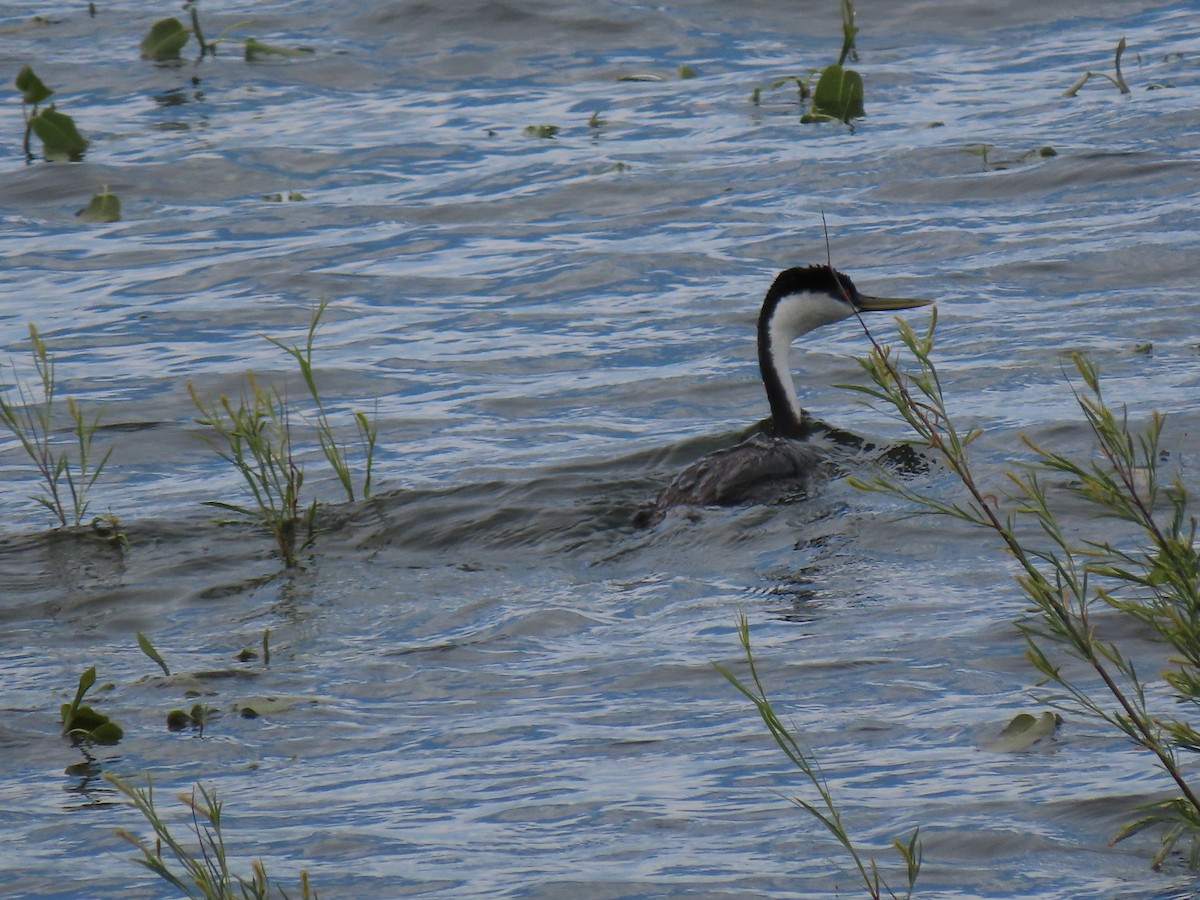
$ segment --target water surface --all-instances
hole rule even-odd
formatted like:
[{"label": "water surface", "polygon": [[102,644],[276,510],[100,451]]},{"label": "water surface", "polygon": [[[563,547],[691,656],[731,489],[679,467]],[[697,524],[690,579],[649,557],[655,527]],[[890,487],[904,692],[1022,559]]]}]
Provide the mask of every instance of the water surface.
[{"label": "water surface", "polygon": [[[41,6],[14,2],[0,12],[6,70],[30,63],[93,143],[81,164],[23,163],[17,98],[0,120],[0,349],[28,376],[27,322],[35,322],[54,351],[63,392],[104,413],[99,440],[114,450],[93,507],[118,515],[132,542],[127,552],[47,533],[30,467],[13,438],[0,439],[1,866],[10,896],[166,896],[111,829],[145,829],[98,774],[153,775],[162,805],[185,827],[172,795],[201,780],[225,797],[229,848],[244,870],[255,855],[289,889],[303,866],[323,896],[829,896],[856,892],[835,844],[785,799],[804,790],[749,707],[710,665],[736,663],[735,615],[746,613],[770,693],[815,751],[853,831],[874,848],[920,824],[925,846],[922,897],[1189,896],[1190,876],[1149,871],[1153,834],[1108,847],[1114,829],[1169,786],[1141,753],[1071,713],[1055,743],[1023,754],[999,753],[986,744],[1016,712],[1042,710],[1014,623],[1024,609],[1007,564],[987,539],[835,480],[810,502],[676,515],[650,531],[631,528],[630,515],[679,469],[767,414],[752,346],[756,306],[777,269],[825,260],[824,213],[832,259],[865,290],[937,300],[940,368],[955,410],[988,430],[974,457],[989,484],[1020,456],[1020,433],[1081,454],[1091,446],[1064,383],[1064,350],[1087,350],[1137,422],[1153,407],[1170,413],[1166,444],[1189,480],[1196,384],[1197,21],[1189,5],[881,3],[859,11],[867,116],[853,127],[800,124],[794,90],[751,90],[835,60],[841,37],[836,4],[330,3],[204,3],[204,27],[312,49],[311,56],[245,63],[231,45],[218,58],[161,67],[135,58],[154,14],[122,6],[56,13],[51,24],[25,25]],[[217,522],[202,500],[242,500],[237,477],[206,446],[187,392],[238,392],[249,369],[301,401],[304,387],[266,335],[297,342],[322,299],[330,304],[316,341],[319,383],[337,422],[354,409],[379,410],[378,490],[370,501],[340,506],[303,417],[295,422],[323,530],[299,570],[283,572],[266,534]],[[804,405],[847,429],[894,438],[901,428],[832,385],[857,379],[863,334],[846,322],[805,339],[797,368]],[[94,750],[94,766],[58,735],[58,707],[90,664],[112,688],[95,699],[127,732],[119,746]],[[200,737],[165,730],[165,711],[193,703],[192,688],[223,713]],[[1107,69],[1121,35],[1129,97],[1096,79],[1071,100],[1061,95],[1084,69]],[[122,198],[122,222],[85,225],[73,213],[105,185]],[[136,646],[136,631],[148,634],[180,676],[166,680]],[[271,629],[271,665],[234,661]]]}]

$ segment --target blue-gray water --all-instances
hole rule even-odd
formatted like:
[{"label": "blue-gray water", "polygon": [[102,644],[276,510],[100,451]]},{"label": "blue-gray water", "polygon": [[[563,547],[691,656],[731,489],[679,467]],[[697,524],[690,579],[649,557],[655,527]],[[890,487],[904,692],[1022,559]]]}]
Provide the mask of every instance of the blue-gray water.
[{"label": "blue-gray water", "polygon": [[[169,897],[112,828],[146,829],[98,775],[153,776],[162,810],[184,830],[177,794],[199,780],[224,797],[229,850],[241,872],[255,856],[292,894],[303,866],[322,896],[856,896],[855,880],[832,838],[785,799],[808,789],[711,662],[737,663],[736,613],[746,613],[768,691],[816,752],[850,828],[890,866],[887,842],[920,824],[926,853],[918,894],[931,897],[1189,897],[1192,878],[1149,871],[1153,833],[1108,847],[1115,828],[1170,788],[1145,755],[1072,713],[1054,744],[1024,754],[989,750],[990,740],[1016,712],[1043,710],[1015,623],[1024,607],[1003,558],[987,538],[835,481],[806,504],[708,511],[638,532],[628,517],[679,469],[767,414],[752,347],[756,306],[778,268],[824,260],[823,212],[834,262],[867,291],[936,299],[941,373],[955,411],[988,430],[974,455],[982,478],[999,488],[1024,434],[1085,455],[1090,445],[1064,380],[1064,350],[1088,350],[1137,423],[1154,407],[1170,413],[1165,445],[1192,479],[1199,330],[1196,315],[1200,22],[1192,4],[861,2],[858,42],[868,115],[854,126],[801,125],[794,90],[751,90],[835,60],[841,40],[837,3],[330,2],[204,3],[204,30],[313,49],[312,55],[248,63],[227,43],[218,58],[160,67],[136,58],[140,36],[175,5],[0,6],[0,55],[8,81],[29,62],[92,143],[81,164],[24,163],[20,98],[11,90],[0,112],[0,351],[29,377],[27,322],[36,322],[55,356],[63,394],[104,412],[98,443],[114,449],[93,504],[120,517],[133,543],[122,557],[100,544],[48,537],[30,465],[13,438],[0,439],[0,891],[7,896]],[[282,574],[269,537],[246,526],[217,524],[204,499],[243,500],[237,478],[204,443],[187,390],[237,393],[248,369],[302,401],[304,387],[264,334],[296,343],[320,300],[330,304],[317,338],[318,379],[336,422],[378,403],[377,495],[369,503],[327,508],[301,571]],[[860,433],[899,436],[899,426],[831,384],[857,380],[863,334],[849,322],[808,337],[796,366],[805,406]],[[81,776],[82,753],[59,735],[58,708],[91,664],[109,688],[94,699],[127,733]],[[196,699],[225,712],[198,737],[165,729],[166,711]],[[1120,36],[1130,96],[1095,78],[1073,99],[1062,93],[1085,69],[1108,70]],[[105,185],[122,199],[122,222],[86,225],[73,214]],[[306,451],[307,490],[337,500],[318,454]],[[180,676],[167,680],[137,648],[135,632],[147,633]],[[271,666],[233,660],[271,629]],[[247,703],[268,711],[256,720],[232,712]]]}]

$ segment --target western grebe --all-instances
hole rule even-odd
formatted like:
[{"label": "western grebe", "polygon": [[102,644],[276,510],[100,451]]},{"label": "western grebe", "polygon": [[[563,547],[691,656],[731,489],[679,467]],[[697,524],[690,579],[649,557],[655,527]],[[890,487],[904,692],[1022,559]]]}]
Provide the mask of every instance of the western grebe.
[{"label": "western grebe", "polygon": [[656,524],[671,507],[725,505],[806,493],[812,481],[826,466],[824,453],[806,440],[815,431],[825,431],[837,439],[854,436],[813,422],[799,404],[790,368],[790,349],[792,340],[821,326],[846,319],[857,312],[908,309],[928,305],[930,300],[862,295],[848,277],[826,265],[790,268],[779,273],[766,295],[757,322],[758,361],[771,412],[768,426],[737,445],[707,456],[683,470],[634,521],[640,525]]}]

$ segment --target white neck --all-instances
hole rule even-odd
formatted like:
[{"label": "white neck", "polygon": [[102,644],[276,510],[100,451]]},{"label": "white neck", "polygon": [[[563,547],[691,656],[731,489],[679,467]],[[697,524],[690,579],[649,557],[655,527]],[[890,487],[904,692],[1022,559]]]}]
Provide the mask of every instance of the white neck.
[{"label": "white neck", "polygon": [[784,398],[797,422],[803,421],[803,411],[798,399],[790,366],[790,347],[794,339],[820,326],[845,319],[853,313],[851,305],[821,292],[803,292],[785,296],[777,303],[768,323],[766,357],[761,363],[769,368],[783,390]]}]

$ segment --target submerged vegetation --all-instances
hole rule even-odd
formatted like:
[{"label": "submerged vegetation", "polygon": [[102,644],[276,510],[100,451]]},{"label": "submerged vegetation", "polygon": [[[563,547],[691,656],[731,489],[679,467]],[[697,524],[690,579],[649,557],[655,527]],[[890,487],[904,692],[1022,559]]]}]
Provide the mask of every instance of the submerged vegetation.
[{"label": "submerged vegetation", "polygon": [[366,500],[371,494],[374,454],[377,437],[376,421],[361,411],[353,411],[352,416],[356,431],[362,470],[357,493],[349,446],[339,440],[330,420],[324,403],[317,388],[313,364],[313,344],[316,331],[329,302],[322,301],[312,315],[303,348],[288,345],[274,338],[266,337],[269,342],[283,350],[295,360],[314,405],[317,434],[322,453],[336,475],[349,503],[361,497]]},{"label": "submerged vegetation", "polygon": [[[293,447],[292,406],[276,387],[264,386],[252,374],[247,376],[246,389],[236,404],[226,396],[205,400],[191,383],[190,394],[201,415],[195,420],[216,432],[211,442],[216,452],[239,472],[254,502],[249,506],[218,500],[206,501],[210,505],[259,521],[272,533],[284,564],[290,568],[298,563],[298,553],[312,537],[318,501],[300,502],[305,472]],[[288,345],[267,336],[267,340],[294,358],[313,402],[313,419],[321,452],[335,474],[348,501],[370,497],[377,432],[374,420],[359,410],[352,413],[358,441],[363,474],[356,480],[349,445],[339,440],[317,386],[312,359],[315,334],[328,303],[322,301],[311,318],[303,348]],[[306,531],[305,543],[296,545],[299,532]]]},{"label": "submerged vegetation", "polygon": [[33,159],[30,147],[30,135],[35,134],[43,144],[43,155],[48,160],[62,160],[79,161],[88,147],[88,142],[79,132],[72,118],[68,115],[58,110],[54,103],[43,109],[39,105],[56,93],[41,81],[28,64],[21,68],[15,80],[15,86],[21,94],[25,126],[23,141],[23,149],[27,159]]},{"label": "submerged vegetation", "polygon": [[[837,61],[820,69],[810,69],[805,77],[790,75],[776,80],[767,86],[772,90],[794,82],[801,105],[811,101],[811,108],[800,117],[802,123],[833,121],[849,123],[850,119],[865,116],[863,80],[858,72],[843,67],[847,59],[857,60],[856,39],[858,28],[855,23],[854,0],[838,0],[842,19],[843,44]],[[755,106],[761,102],[763,87],[754,87],[751,98]]]},{"label": "submerged vegetation", "polygon": [[[206,501],[210,505],[259,521],[272,533],[286,567],[297,564],[297,536],[304,529],[311,540],[317,502],[300,503],[305,473],[293,447],[293,406],[275,386],[265,385],[251,374],[246,377],[246,389],[236,402],[226,396],[204,399],[192,383],[187,386],[200,415],[195,421],[212,429],[211,445],[242,477],[253,502],[248,505],[222,500]],[[13,363],[14,388],[0,392],[0,424],[16,438],[40,475],[41,492],[32,497],[55,517],[60,527],[80,527],[88,518],[91,490],[103,472],[114,449],[110,447],[97,458],[93,445],[101,414],[89,417],[71,397],[64,402],[73,440],[63,448],[55,435],[57,418],[61,416],[54,360],[34,324],[28,325],[37,385],[28,386]],[[307,420],[315,430],[317,444],[348,502],[369,498],[373,485],[377,427],[374,417],[357,410],[350,413],[354,426],[353,444],[341,439],[318,388],[313,359],[315,333],[328,304],[323,301],[312,315],[303,346],[291,346],[271,337],[264,338],[294,358],[309,395],[312,412]],[[111,513],[92,518],[90,533],[122,547],[128,542]]]},{"label": "submerged vegetation", "polygon": [[[239,472],[253,500],[252,507],[216,499],[204,502],[209,505],[260,521],[272,534],[285,565],[291,567],[297,564],[296,536],[302,520],[300,494],[304,479],[303,469],[293,454],[290,409],[277,388],[262,385],[253,375],[247,375],[247,388],[235,404],[228,396],[205,400],[191,383],[188,391],[201,415],[195,421],[215,431],[211,444],[216,452]],[[303,515],[310,538],[316,509],[315,500]]]},{"label": "submerged vegetation", "polygon": [[60,448],[53,436],[55,430],[54,421],[58,412],[55,364],[35,325],[29,324],[29,332],[38,384],[37,389],[25,388],[13,363],[16,403],[7,392],[0,393],[0,423],[16,437],[41,476],[41,493],[33,498],[56,518],[60,526],[81,526],[90,508],[89,492],[102,473],[112,451],[111,447],[96,461],[92,446],[100,414],[89,419],[73,398],[66,399],[66,415],[70,418],[74,449]]},{"label": "submerged vegetation", "polygon": [[121,217],[120,202],[117,196],[109,191],[106,185],[101,193],[94,195],[86,206],[76,211],[76,216],[87,222],[114,222],[119,221]]},{"label": "submerged vegetation", "polygon": [[1114,58],[1114,75],[1103,72],[1087,71],[1063,94],[1068,97],[1074,97],[1090,78],[1097,77],[1106,79],[1110,82],[1123,94],[1129,94],[1131,91],[1121,72],[1121,60],[1126,47],[1126,39],[1122,37],[1116,47]]},{"label": "submerged vegetation", "polygon": [[249,24],[252,20],[240,21],[226,28],[214,39],[206,40],[199,18],[198,9],[198,0],[188,0],[183,5],[183,10],[189,13],[191,28],[187,27],[175,17],[168,17],[155,21],[140,43],[139,48],[142,58],[159,62],[169,62],[180,59],[182,51],[193,37],[199,48],[200,60],[207,55],[216,56],[220,43],[232,43],[243,46],[243,57],[249,62],[264,56],[301,56],[311,54],[313,50],[306,48],[289,48],[263,43],[253,37],[243,38],[229,37],[230,33]]},{"label": "submerged vegetation", "polygon": [[[1191,847],[1193,864],[1200,849],[1200,787],[1191,781],[1196,754],[1200,752],[1200,732],[1189,715],[1200,701],[1200,555],[1196,542],[1197,519],[1188,512],[1188,494],[1180,477],[1163,478],[1162,415],[1154,412],[1144,430],[1131,429],[1126,411],[1114,409],[1104,398],[1097,369],[1086,356],[1072,353],[1071,360],[1080,383],[1072,386],[1077,405],[1096,445],[1096,456],[1080,460],[1024,439],[1033,461],[1008,474],[1004,499],[978,482],[967,450],[981,432],[978,428],[961,429],[949,414],[932,354],[937,313],[922,336],[901,320],[898,335],[915,368],[902,369],[897,351],[872,339],[872,353],[860,361],[873,384],[855,388],[897,415],[916,432],[915,445],[935,454],[960,481],[966,498],[949,499],[884,475],[856,482],[859,487],[898,496],[922,508],[988,530],[1018,567],[1017,583],[1033,605],[1033,618],[1020,621],[1029,659],[1045,683],[1058,688],[1055,703],[1105,724],[1151,754],[1174,784],[1177,795],[1152,805],[1116,835],[1116,840],[1153,825],[1161,828],[1161,846],[1153,861],[1156,866],[1182,841]],[[1091,536],[1060,516],[1054,497],[1061,494],[1081,502],[1101,520],[1125,524],[1121,540]],[[1117,636],[1149,628],[1167,650],[1160,675],[1147,675]]]},{"label": "submerged vegetation", "polygon": [[[916,432],[911,444],[934,455],[957,477],[967,496],[960,500],[931,493],[890,474],[849,480],[861,489],[894,495],[920,508],[989,530],[1018,567],[1016,582],[1032,604],[1032,616],[1018,621],[1029,659],[1044,684],[1058,689],[1044,700],[1102,723],[1149,753],[1175,786],[1175,795],[1150,804],[1113,836],[1115,842],[1148,828],[1159,828],[1160,845],[1151,862],[1157,869],[1176,847],[1185,847],[1187,865],[1200,869],[1200,786],[1193,781],[1200,736],[1193,714],[1200,702],[1200,555],[1196,517],[1188,512],[1188,493],[1178,474],[1166,481],[1161,470],[1167,456],[1160,444],[1165,417],[1154,412],[1144,430],[1131,429],[1125,409],[1116,410],[1104,399],[1096,366],[1082,353],[1070,356],[1079,384],[1071,386],[1080,412],[1096,443],[1096,455],[1081,461],[1023,438],[1033,460],[1008,474],[1004,496],[978,482],[967,451],[982,430],[959,427],[948,412],[933,355],[936,309],[923,336],[898,318],[899,336],[915,367],[902,368],[899,353],[871,336],[872,352],[860,361],[872,384],[849,386],[896,415]],[[879,874],[874,858],[866,858],[851,840],[818,763],[780,719],[767,698],[751,652],[747,620],[740,616],[737,628],[751,676],[747,684],[719,665],[719,672],[752,701],[776,744],[816,790],[820,801],[792,800],[817,820],[845,847],[870,897],[896,896]],[[989,746],[1002,750],[1022,749],[1055,734],[1063,719],[1056,712],[1017,715]],[[1125,524],[1122,540],[1092,536],[1060,515],[1052,498],[1061,493],[1081,502],[1101,520]],[[1148,676],[1118,636],[1148,629],[1166,650]],[[892,841],[905,864],[910,895],[920,871],[921,849],[916,829],[907,841]]]},{"label": "submerged vegetation", "polygon": [[75,696],[71,702],[62,704],[60,708],[60,716],[62,724],[62,734],[74,740],[99,744],[117,744],[123,737],[123,730],[107,715],[99,712],[89,705],[83,704],[84,697],[96,682],[96,668],[92,665],[80,675]]},{"label": "submerged vegetation", "polygon": [[[145,819],[154,832],[154,842],[147,841],[124,829],[118,829],[117,833],[136,847],[142,854],[134,860],[178,890],[183,896],[205,900],[264,900],[273,896],[289,897],[286,891],[272,883],[261,860],[253,860],[249,877],[232,872],[226,847],[222,817],[223,805],[215,791],[199,784],[190,794],[180,793],[177,798],[188,808],[194,847],[177,837],[156,806],[152,782],[148,778],[146,788],[140,788],[110,773],[105,773],[104,778],[125,796]],[[306,870],[300,870],[300,900],[316,900],[317,895],[310,887]]]},{"label": "submerged vegetation", "polygon": [[797,797],[792,798],[793,803],[820,822],[848,853],[867,892],[875,900],[884,897],[911,897],[921,867],[922,851],[917,827],[906,841],[896,837],[892,843],[904,863],[907,888],[903,895],[896,895],[881,874],[874,856],[865,856],[849,835],[838,807],[815,758],[803,748],[798,738],[778,716],[769,700],[759,675],[751,647],[748,621],[743,614],[738,621],[737,630],[750,675],[749,683],[740,680],[731,671],[720,665],[715,667],[727,680],[753,703],[775,742],[791,762],[813,786],[819,798],[819,804]]}]

